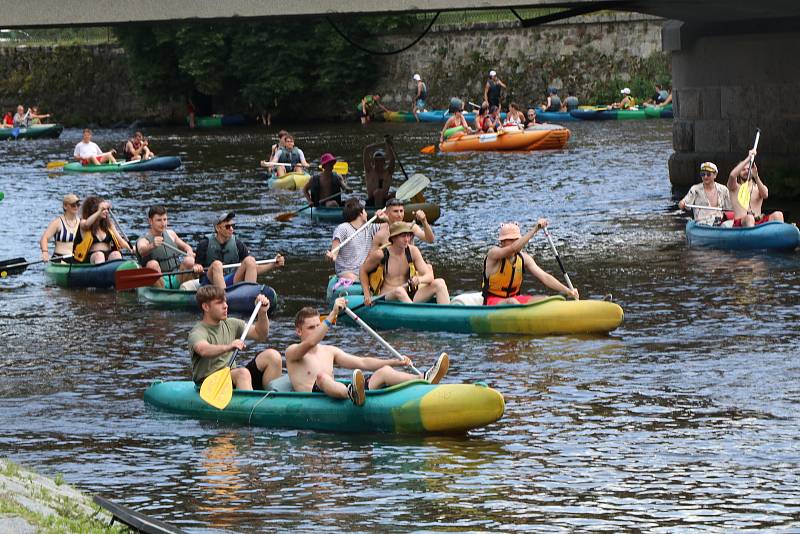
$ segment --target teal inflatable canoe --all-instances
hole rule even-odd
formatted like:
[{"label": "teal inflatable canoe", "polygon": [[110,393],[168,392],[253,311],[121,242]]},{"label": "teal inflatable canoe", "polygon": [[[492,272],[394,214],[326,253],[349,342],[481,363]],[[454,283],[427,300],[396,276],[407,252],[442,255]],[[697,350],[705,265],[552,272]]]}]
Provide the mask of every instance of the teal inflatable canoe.
[{"label": "teal inflatable canoe", "polygon": [[[195,116],[195,127],[201,129],[211,129],[223,127],[238,126],[242,126],[246,124],[246,118],[242,115],[216,115],[212,116]],[[186,120],[189,125],[189,117],[187,116]]]},{"label": "teal inflatable canoe", "polygon": [[644,109],[645,113],[648,118],[673,118],[673,109],[672,104],[664,107],[651,106]]},{"label": "teal inflatable canoe", "polygon": [[[322,208],[312,208],[302,211],[315,222],[332,223],[338,224],[344,222],[342,212],[342,208],[324,207]],[[407,222],[413,222],[413,212],[421,210],[425,213],[427,221],[432,224],[440,217],[441,213],[439,205],[431,203],[404,203],[405,212],[404,219]],[[375,208],[367,208],[367,213],[370,218],[375,214]]]},{"label": "teal inflatable canoe", "polygon": [[[230,312],[249,314],[254,309],[256,296],[261,293],[267,296],[270,302],[269,316],[273,316],[278,307],[277,293],[269,286],[264,286],[260,284],[249,282],[240,282],[226,288],[226,300]],[[194,311],[201,311],[196,300],[196,290],[169,289],[146,286],[137,289],[139,300],[161,308],[178,309]]]},{"label": "teal inflatable canoe", "polygon": [[88,165],[83,165],[79,162],[68,163],[63,169],[66,172],[82,173],[123,172],[167,171],[177,169],[181,164],[181,158],[174,156],[159,156],[146,160],[121,162],[114,164]]},{"label": "teal inflatable canoe", "polygon": [[604,109],[579,109],[568,112],[575,118],[582,120],[640,120],[648,118],[644,109],[626,110]]},{"label": "teal inflatable canoe", "polygon": [[0,140],[11,139],[26,139],[49,138],[58,138],[63,130],[63,126],[59,124],[43,124],[39,125],[35,125],[25,128],[0,128]]},{"label": "teal inflatable canoe", "polygon": [[230,404],[223,410],[219,410],[201,400],[198,387],[191,381],[156,382],[145,390],[144,399],[147,404],[163,410],[196,418],[272,428],[308,429],[321,431],[359,433],[432,434],[464,433],[468,430],[488,425],[498,420],[504,413],[504,399],[500,393],[482,384],[430,384],[425,381],[417,380],[379,390],[366,392],[366,402],[359,408],[349,400],[333,399],[322,393],[247,391],[234,390]]},{"label": "teal inflatable canoe", "polygon": [[344,279],[339,279],[336,275],[330,276],[326,291],[326,301],[330,306],[336,298],[341,296],[358,295],[363,295],[362,287],[360,283]]},{"label": "teal inflatable canoe", "polygon": [[800,245],[800,231],[796,225],[777,221],[764,223],[753,227],[741,227],[731,228],[698,224],[694,220],[689,220],[686,227],[686,235],[689,246],[714,248],[734,250],[793,250]]},{"label": "teal inflatable canoe", "polygon": [[118,270],[139,268],[137,262],[130,260],[120,259],[105,262],[101,264],[49,262],[45,270],[46,275],[58,286],[72,288],[114,288],[114,273]]},{"label": "teal inflatable canoe", "polygon": [[[461,333],[494,334],[560,335],[573,334],[605,334],[617,328],[623,320],[623,309],[613,302],[593,300],[566,301],[562,296],[553,296],[525,305],[501,305],[495,306],[418,303],[413,304],[382,300],[374,302],[372,306],[358,308],[358,316],[375,329],[391,329],[404,328],[417,331],[440,331]],[[363,296],[347,296],[348,306],[354,309],[363,303]],[[353,324],[348,316],[339,319],[348,324]]]}]

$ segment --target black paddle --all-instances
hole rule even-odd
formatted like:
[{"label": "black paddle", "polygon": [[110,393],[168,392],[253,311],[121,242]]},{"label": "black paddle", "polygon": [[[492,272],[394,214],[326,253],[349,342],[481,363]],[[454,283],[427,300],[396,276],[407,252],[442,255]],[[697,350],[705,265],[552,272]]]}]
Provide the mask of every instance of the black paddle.
[{"label": "black paddle", "polygon": [[24,257],[15,258],[8,260],[0,261],[0,278],[4,278],[10,275],[15,275],[23,273],[27,268],[28,266],[54,260],[58,260],[71,258],[72,254],[68,255],[60,256],[55,256],[47,260],[38,260],[29,262],[28,263]]}]

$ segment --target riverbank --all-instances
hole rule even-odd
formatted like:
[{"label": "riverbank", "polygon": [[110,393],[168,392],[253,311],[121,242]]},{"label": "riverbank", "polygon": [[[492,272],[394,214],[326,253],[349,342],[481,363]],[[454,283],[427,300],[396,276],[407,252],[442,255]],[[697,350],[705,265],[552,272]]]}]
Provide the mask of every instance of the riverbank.
[{"label": "riverbank", "polygon": [[79,491],[64,483],[63,478],[59,475],[51,479],[24,468],[4,458],[0,458],[0,532],[23,534],[43,532],[64,533],[117,533],[128,532],[127,528],[117,525],[109,526],[111,516],[92,503],[91,499]]}]

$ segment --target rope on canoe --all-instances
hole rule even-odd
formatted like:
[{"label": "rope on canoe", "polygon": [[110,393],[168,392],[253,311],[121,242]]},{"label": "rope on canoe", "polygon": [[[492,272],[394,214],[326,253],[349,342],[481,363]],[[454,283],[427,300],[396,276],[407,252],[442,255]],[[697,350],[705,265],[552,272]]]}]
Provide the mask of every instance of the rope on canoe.
[{"label": "rope on canoe", "polygon": [[250,425],[252,416],[255,410],[260,403],[264,400],[269,397],[272,392],[268,391],[253,407],[248,417],[248,425]]},{"label": "rope on canoe", "polygon": [[404,47],[393,51],[378,51],[369,49],[355,42],[351,39],[339,28],[336,25],[331,17],[327,15],[326,19],[336,33],[352,46],[366,53],[374,55],[381,55],[385,56],[390,55],[395,55],[403,52],[409,49],[418,43],[429,32],[441,13],[441,11],[437,11],[435,15],[423,32],[415,39],[411,43]]}]

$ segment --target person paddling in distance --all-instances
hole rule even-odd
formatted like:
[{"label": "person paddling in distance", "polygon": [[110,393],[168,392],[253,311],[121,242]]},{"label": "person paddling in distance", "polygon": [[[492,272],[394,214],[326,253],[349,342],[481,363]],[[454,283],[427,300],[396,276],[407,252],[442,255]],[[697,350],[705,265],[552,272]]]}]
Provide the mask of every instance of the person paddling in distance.
[{"label": "person paddling in distance", "polygon": [[269,163],[275,155],[276,151],[281,148],[284,148],[284,142],[285,136],[289,135],[289,132],[285,130],[280,130],[278,133],[278,142],[272,145],[270,155],[268,159],[260,161],[260,166],[274,170],[275,166],[269,164]]},{"label": "person paddling in distance", "polygon": [[63,256],[72,254],[73,244],[78,231],[80,221],[79,212],[80,200],[78,196],[70,193],[63,197],[63,214],[50,222],[41,237],[39,242],[41,251],[41,259],[45,261],[50,260],[48,243],[50,239],[54,239],[54,255],[59,256]]},{"label": "person paddling in distance", "polygon": [[[206,271],[200,278],[200,284],[204,286],[209,284],[223,289],[235,283],[243,282],[256,282],[257,276],[273,269],[284,266],[285,260],[280,254],[276,256],[276,262],[258,266],[254,257],[250,254],[247,246],[234,235],[235,224],[232,222],[235,216],[235,212],[223,212],[215,218],[214,223],[215,232],[203,238],[199,241],[196,251],[195,263],[203,267]],[[235,271],[225,275],[223,271],[223,265],[241,263]]]},{"label": "person paddling in distance", "polygon": [[287,164],[290,166],[280,165],[274,165],[275,169],[275,174],[280,178],[288,172],[295,172],[300,173],[311,166],[306,160],[303,151],[295,146],[295,141],[292,135],[286,134],[283,139],[283,146],[277,148],[269,163],[278,163]]},{"label": "person paddling in distance", "polygon": [[[373,357],[361,357],[349,354],[334,346],[321,344],[324,338],[335,322],[338,315],[347,305],[346,299],[341,297],[334,302],[333,310],[321,323],[319,312],[312,307],[304,307],[295,314],[295,329],[300,342],[289,346],[286,350],[287,372],[295,392],[322,392],[335,399],[349,399],[357,406],[362,406],[366,400],[365,391],[378,389],[414,380],[425,380],[432,384],[437,384],[445,375],[449,367],[449,359],[446,353],[442,354],[431,368],[422,374],[413,374],[397,370],[396,367],[408,366],[413,362],[408,358],[387,360]],[[337,381],[333,376],[334,366],[354,370],[349,386]],[[373,371],[371,375],[365,376],[362,370]]]},{"label": "person paddling in distance", "polygon": [[362,125],[366,125],[372,118],[375,113],[377,108],[381,109],[384,112],[388,113],[391,111],[381,103],[381,95],[376,93],[371,95],[365,95],[356,107],[359,113],[360,120]]},{"label": "person paddling in distance", "polygon": [[445,131],[451,128],[455,128],[460,126],[464,128],[464,133],[471,133],[472,131],[463,115],[463,102],[457,98],[453,98],[450,102],[448,112],[453,115],[447,119],[440,133],[440,143],[444,141],[444,137]]},{"label": "person paddling in distance", "polygon": [[531,256],[523,250],[532,237],[541,229],[548,225],[547,219],[539,219],[536,225],[523,236],[517,223],[505,223],[500,226],[499,237],[499,246],[493,246],[488,252],[484,262],[482,287],[483,305],[516,304],[526,304],[546,297],[542,296],[520,295],[525,270],[529,272],[547,287],[564,295],[579,299],[578,289],[571,290],[537,265]]},{"label": "person paddling in distance", "polygon": [[635,99],[631,95],[631,90],[625,86],[620,92],[622,96],[621,102],[616,102],[611,105],[611,109],[617,109],[626,110],[630,109],[635,108],[636,104]]},{"label": "person paddling in distance", "polygon": [[133,251],[129,243],[123,238],[122,234],[110,218],[111,203],[99,197],[89,196],[84,200],[82,210],[82,218],[79,225],[78,233],[73,244],[73,257],[76,262],[83,263],[90,262],[94,264],[102,263],[106,261],[122,259],[122,250]]},{"label": "person paddling in distance", "polygon": [[77,143],[74,152],[74,158],[79,161],[83,165],[98,165],[106,163],[118,163],[114,157],[117,151],[113,149],[108,152],[103,152],[96,143],[92,142],[92,131],[88,128],[83,130],[83,137],[81,142]]},{"label": "person paddling in distance", "polygon": [[372,304],[372,295],[384,294],[387,300],[397,300],[401,302],[426,302],[435,296],[438,304],[450,304],[449,294],[445,281],[440,278],[434,278],[433,271],[425,261],[419,249],[411,244],[414,236],[411,223],[401,222],[394,222],[390,227],[389,239],[390,244],[384,248],[372,251],[361,266],[359,276],[364,295],[364,303],[368,306]]},{"label": "person paddling in distance", "polygon": [[508,89],[505,83],[497,77],[496,71],[492,70],[489,73],[489,77],[484,87],[484,102],[488,103],[491,106],[496,106],[500,110],[502,109],[501,102],[502,89]]},{"label": "person paddling in distance", "polygon": [[[330,250],[326,252],[326,257],[335,264],[335,274],[340,279],[358,281],[360,267],[368,255],[372,247],[373,237],[381,226],[370,223],[368,228],[361,230],[368,220],[367,211],[357,198],[349,198],[342,211],[345,222],[337,226],[334,232]],[[336,252],[331,252],[356,233],[358,234],[350,240]]]},{"label": "person paddling in distance", "polygon": [[[203,312],[203,319],[195,324],[188,336],[188,343],[191,360],[192,378],[199,388],[208,376],[221,369],[226,367],[233,351],[245,349],[245,343],[240,339],[245,330],[246,322],[236,318],[229,318],[225,290],[215,286],[203,286],[197,290],[196,299]],[[263,390],[269,382],[281,376],[282,362],[280,353],[273,349],[266,349],[248,362],[245,366],[231,369],[231,379],[235,388],[241,390]],[[270,324],[267,313],[270,306],[269,299],[260,293],[256,298],[255,303],[261,303],[257,319],[247,335],[248,339],[263,342],[267,340]]]},{"label": "person paddling in distance", "polygon": [[[393,179],[393,175],[396,163],[393,151],[388,149],[387,143],[377,143],[365,147],[363,157],[365,180],[365,184],[367,195],[366,205],[372,207],[383,208],[388,198],[391,198],[390,189]],[[387,151],[389,156],[387,161]]]},{"label": "person paddling in distance", "polygon": [[562,103],[561,99],[558,95],[558,89],[551,87],[548,89],[548,93],[547,98],[545,103],[541,105],[541,110],[548,112],[557,112],[561,111]]},{"label": "person paddling in distance", "polygon": [[[754,160],[757,154],[757,149],[751,149],[747,157],[736,165],[729,175],[727,182],[727,187],[731,196],[734,214],[733,227],[750,227],[767,222],[773,221],[784,222],[784,216],[781,211],[774,211],[769,214],[762,213],[763,202],[769,197],[769,191],[760,176]],[[743,205],[739,193],[741,188],[749,188],[749,201]],[[750,163],[752,157],[752,171],[750,171]]]},{"label": "person paddling in distance", "polygon": [[[168,228],[168,217],[166,209],[160,205],[155,205],[150,208],[148,212],[149,227],[147,233],[137,240],[136,249],[141,265],[159,272],[182,271],[193,271],[199,275],[203,273],[203,266],[195,263],[195,257],[192,247],[179,238],[175,232]],[[171,276],[159,278],[154,285],[161,288],[178,289],[181,283],[191,279],[192,273]],[[185,253],[182,261],[179,250]]]},{"label": "person paddling in distance", "polygon": [[418,123],[419,121],[418,113],[426,111],[426,102],[428,94],[427,87],[419,74],[414,74],[413,78],[416,88],[415,94],[412,105],[412,112],[414,115]]},{"label": "person paddling in distance", "polygon": [[125,155],[127,161],[136,161],[152,159],[156,155],[149,149],[148,142],[144,137],[142,132],[137,131],[132,138],[127,141],[125,145]]},{"label": "person paddling in distance", "polygon": [[[708,206],[728,210],[732,210],[728,188],[716,181],[718,171],[717,166],[711,162],[703,162],[700,167],[701,183],[693,185],[684,197],[678,204],[680,209],[686,210],[688,205]],[[714,225],[723,219],[719,210],[712,210],[694,209],[693,214],[694,220],[701,224]]]},{"label": "person paddling in distance", "polygon": [[[320,159],[320,165],[323,170],[319,173],[315,173],[312,177],[306,184],[303,189],[304,196],[313,207],[338,207],[342,205],[342,200],[340,195],[341,191],[351,192],[352,191],[347,185],[343,177],[333,171],[334,166],[337,160],[336,157],[329,153],[324,153]],[[335,196],[326,200],[324,206],[320,206],[320,200],[326,198],[333,196]]]},{"label": "person paddling in distance", "polygon": [[[405,208],[403,202],[397,198],[393,198],[388,200],[384,210],[379,210],[376,214],[381,224],[375,233],[372,239],[372,251],[389,245],[390,226],[394,223],[403,221],[405,216]],[[435,239],[433,231],[427,220],[424,210],[418,210],[414,213],[415,223],[412,227],[412,232],[414,237],[428,243],[433,243]]]}]

